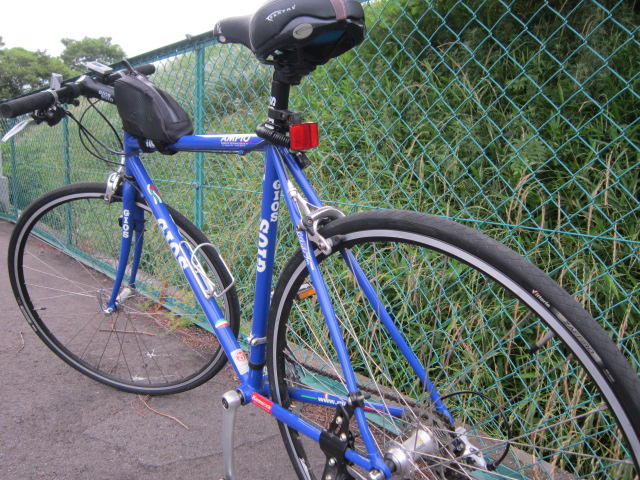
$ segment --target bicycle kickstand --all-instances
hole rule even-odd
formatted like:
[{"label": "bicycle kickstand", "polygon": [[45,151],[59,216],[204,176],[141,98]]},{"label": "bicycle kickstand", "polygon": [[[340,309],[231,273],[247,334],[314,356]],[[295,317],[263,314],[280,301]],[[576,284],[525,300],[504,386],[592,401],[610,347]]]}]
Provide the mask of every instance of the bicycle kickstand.
[{"label": "bicycle kickstand", "polygon": [[242,402],[240,396],[237,391],[233,390],[223,394],[222,401],[224,409],[223,424],[223,452],[225,467],[225,476],[219,480],[236,480],[234,465],[234,432],[236,412]]}]

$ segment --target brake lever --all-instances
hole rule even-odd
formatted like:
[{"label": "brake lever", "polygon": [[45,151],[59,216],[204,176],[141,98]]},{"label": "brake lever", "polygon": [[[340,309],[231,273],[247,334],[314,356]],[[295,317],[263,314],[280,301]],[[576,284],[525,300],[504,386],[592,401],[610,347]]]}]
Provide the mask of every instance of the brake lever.
[{"label": "brake lever", "polygon": [[30,116],[32,117],[21,121],[12,128],[0,139],[0,143],[6,143],[14,136],[30,125],[33,124],[47,123],[49,126],[53,126],[57,124],[66,116],[67,112],[59,104],[42,111],[37,111]]},{"label": "brake lever", "polygon": [[40,123],[33,118],[29,118],[24,120],[23,120],[17,124],[12,128],[4,135],[0,141],[0,143],[7,143],[9,140],[11,138],[20,132],[29,125],[33,123]]}]

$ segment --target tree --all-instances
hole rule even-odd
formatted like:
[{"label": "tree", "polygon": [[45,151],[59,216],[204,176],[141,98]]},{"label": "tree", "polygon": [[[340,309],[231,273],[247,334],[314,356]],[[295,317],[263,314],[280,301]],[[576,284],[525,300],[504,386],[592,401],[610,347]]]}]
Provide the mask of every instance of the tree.
[{"label": "tree", "polygon": [[81,40],[75,40],[67,38],[60,40],[65,47],[60,57],[65,64],[80,74],[86,70],[82,63],[89,61],[98,61],[105,64],[111,64],[121,60],[125,57],[125,53],[120,46],[111,44],[112,38],[108,37],[91,38],[86,37]]},{"label": "tree", "polygon": [[61,73],[65,79],[73,76],[73,72],[57,58],[50,57],[43,51],[32,52],[19,47],[8,49],[0,49],[0,102],[33,90],[47,86],[52,72]]}]

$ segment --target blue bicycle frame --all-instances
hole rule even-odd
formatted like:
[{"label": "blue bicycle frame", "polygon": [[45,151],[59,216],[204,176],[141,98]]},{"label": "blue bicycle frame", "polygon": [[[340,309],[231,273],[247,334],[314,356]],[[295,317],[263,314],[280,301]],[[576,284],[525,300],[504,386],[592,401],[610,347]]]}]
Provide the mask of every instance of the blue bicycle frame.
[{"label": "blue bicycle frame", "polygon": [[[266,142],[254,134],[228,135],[187,135],[168,147],[174,150],[185,152],[234,152],[241,155],[249,151],[264,151],[265,157],[261,211],[258,237],[258,248],[252,330],[249,339],[249,359],[243,352],[215,299],[216,293],[209,288],[203,271],[193,267],[193,252],[187,248],[160,195],[139,158],[140,148],[137,138],[125,133],[125,176],[131,180],[123,183],[121,252],[113,290],[105,309],[117,309],[118,293],[124,278],[134,236],[136,237],[128,285],[135,289],[135,279],[143,242],[143,211],[136,204],[136,195],[141,194],[145,200],[194,293],[241,383],[237,388],[247,403],[251,402],[297,431],[319,442],[322,431],[267,398],[270,392],[261,368],[250,368],[250,365],[264,365],[266,357],[266,331],[269,311],[280,203],[283,196],[286,204],[341,366],[348,392],[346,396],[321,394],[315,391],[296,388],[289,391],[291,399],[326,405],[344,405],[352,398],[360,394],[344,340],[307,232],[296,228],[302,218],[295,199],[297,191],[289,177],[289,173],[310,203],[320,208],[323,204],[309,183],[293,155],[287,149]],[[427,372],[405,341],[350,251],[343,249],[340,252],[382,323],[401,349],[438,410],[453,420],[427,376]],[[388,478],[392,474],[377,449],[365,417],[365,411],[382,412],[401,418],[404,409],[365,401],[364,408],[355,408],[354,414],[368,454],[367,458],[348,448],[345,458],[366,470],[378,469]]]}]

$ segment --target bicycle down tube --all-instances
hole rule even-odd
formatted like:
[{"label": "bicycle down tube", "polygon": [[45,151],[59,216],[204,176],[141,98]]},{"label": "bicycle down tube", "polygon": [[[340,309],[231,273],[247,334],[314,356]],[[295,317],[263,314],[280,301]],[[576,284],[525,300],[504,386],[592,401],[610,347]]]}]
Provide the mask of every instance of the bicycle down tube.
[{"label": "bicycle down tube", "polygon": [[[145,199],[166,241],[195,295],[239,378],[243,384],[248,382],[249,376],[248,362],[215,299],[216,292],[209,288],[210,282],[203,271],[199,271],[194,262],[193,252],[186,246],[160,195],[142,163],[138,154],[140,150],[136,138],[125,133],[125,150],[128,154],[125,163],[125,176],[134,179],[140,192]],[[136,188],[128,182],[123,183],[123,210],[121,254],[113,292],[108,304],[110,306],[116,305],[116,296],[122,280],[131,245],[130,224],[126,219],[132,216],[136,218],[138,208],[135,203]],[[137,241],[132,265],[134,268],[139,259],[140,247]],[[220,148],[229,148],[220,146],[220,142],[210,142]],[[134,277],[135,269],[131,275]]]}]

